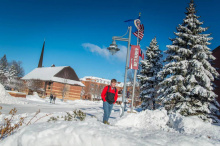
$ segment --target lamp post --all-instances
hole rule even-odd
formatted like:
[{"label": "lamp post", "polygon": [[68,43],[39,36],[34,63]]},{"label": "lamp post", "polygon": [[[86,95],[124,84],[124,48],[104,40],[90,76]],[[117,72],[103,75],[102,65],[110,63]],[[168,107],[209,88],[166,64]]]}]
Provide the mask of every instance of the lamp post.
[{"label": "lamp post", "polygon": [[112,54],[113,56],[117,51],[121,50],[117,47],[116,43],[116,39],[118,41],[127,41],[128,43],[127,50],[126,65],[125,69],[124,84],[122,98],[122,102],[121,106],[122,112],[120,116],[122,117],[124,114],[125,106],[124,102],[125,103],[126,86],[127,78],[127,71],[129,67],[128,68],[129,54],[130,49],[131,33],[132,27],[130,26],[128,27],[129,35],[128,33],[128,38],[121,38],[124,36],[120,37],[114,36],[112,38],[113,41],[111,45],[107,48]]}]

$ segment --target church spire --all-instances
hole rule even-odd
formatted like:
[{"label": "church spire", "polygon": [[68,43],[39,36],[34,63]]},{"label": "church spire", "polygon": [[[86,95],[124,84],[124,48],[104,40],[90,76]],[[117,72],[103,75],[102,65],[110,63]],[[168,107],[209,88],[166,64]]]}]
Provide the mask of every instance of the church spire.
[{"label": "church spire", "polygon": [[44,41],[41,54],[38,66],[38,68],[42,67],[43,61],[44,48],[45,44],[45,39]]}]

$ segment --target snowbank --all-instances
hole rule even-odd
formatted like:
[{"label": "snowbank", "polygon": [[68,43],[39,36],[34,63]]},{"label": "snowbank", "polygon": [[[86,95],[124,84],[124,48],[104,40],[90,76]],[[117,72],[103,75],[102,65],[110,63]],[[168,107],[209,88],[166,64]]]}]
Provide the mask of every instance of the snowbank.
[{"label": "snowbank", "polygon": [[128,127],[132,127],[144,129],[152,129],[150,130],[156,129],[167,128],[167,125],[166,125],[169,119],[169,117],[167,115],[167,111],[165,110],[157,110],[153,111],[149,110],[146,110],[136,114],[130,114],[127,116],[116,122],[115,125],[119,126]]},{"label": "snowbank", "polygon": [[7,92],[3,86],[4,85],[0,84],[0,103],[5,104],[27,104],[27,102],[20,101],[18,98],[13,97],[8,93]]},{"label": "snowbank", "polygon": [[143,111],[139,113],[135,114],[130,114],[119,120],[115,123],[115,125],[124,127],[137,128],[151,130],[156,130],[160,129],[164,131],[170,131],[177,132],[185,134],[190,134],[195,135],[199,137],[209,138],[211,139],[220,140],[220,126],[214,125],[210,123],[203,122],[202,120],[195,116],[191,117],[186,117],[182,116],[179,114],[175,114],[167,115],[167,114],[166,110],[162,109],[161,110],[157,110],[153,111],[149,110]]},{"label": "snowbank", "polygon": [[[184,146],[193,146],[197,145],[202,146],[216,146],[220,144],[219,140],[215,140],[204,137],[200,137],[193,135],[182,134],[177,132],[164,131],[159,129],[158,130],[140,129],[134,127],[132,128],[127,128],[120,126],[112,126],[106,125],[99,121],[95,118],[89,118],[82,122],[78,121],[73,121],[69,122],[65,121],[49,122],[51,123],[45,122],[37,123],[23,128],[19,131],[0,142],[0,146],[31,146],[40,146],[38,145],[47,146],[66,146],[70,145],[79,146],[124,146],[122,145],[131,146],[168,146],[175,146],[179,145]],[[156,124],[151,123],[151,126],[158,126],[158,121]],[[160,117],[164,117],[163,114],[159,113]],[[128,124],[132,121],[127,121]],[[155,118],[155,119],[161,119],[159,118]],[[165,125],[161,123],[160,125]],[[140,115],[136,114],[140,117]]]},{"label": "snowbank", "polygon": [[[135,139],[128,135],[121,134],[117,133],[113,134],[112,127],[101,124],[95,119],[87,122],[68,122],[62,121],[64,122],[48,123],[42,123],[31,125],[22,129],[13,135],[2,141],[1,146],[19,146],[17,145],[26,146],[41,146],[39,145],[46,146],[53,145],[66,146],[70,145],[79,146],[120,146],[125,144],[128,146],[143,145],[143,143],[137,143]],[[127,137],[131,138],[128,142]]]},{"label": "snowbank", "polygon": [[27,95],[26,98],[28,100],[37,101],[41,102],[45,102],[45,100],[39,97],[37,92],[33,92],[33,95]]},{"label": "snowbank", "polygon": [[[23,127],[12,135],[6,138],[2,141],[0,141],[0,146],[18,146],[16,145],[25,146],[65,146],[69,145],[80,146],[125,146],[180,146],[193,146],[197,145],[202,146],[215,146],[220,145],[219,136],[220,134],[219,127],[207,123],[203,123],[200,119],[193,117],[188,118],[173,114],[168,116],[166,110],[162,109],[153,111],[148,110],[135,114],[131,114],[125,113],[124,117],[120,119],[118,112],[113,112],[110,118],[110,122],[114,125],[106,125],[102,123],[102,118],[103,112],[101,104],[95,104],[90,101],[78,101],[80,100],[71,102],[68,109],[62,112],[58,111],[59,112],[54,111],[60,106],[52,106],[48,103],[48,109],[46,113],[41,113],[30,122],[34,124],[27,126],[23,125]],[[85,121],[64,121],[62,118],[55,122],[46,122],[51,116],[56,117],[61,117],[66,115],[66,111],[71,110],[71,112],[73,107],[76,108],[80,107],[87,115]],[[27,107],[23,109],[23,113],[14,117],[14,121],[18,121],[22,117],[27,117],[24,122],[26,123],[34,117],[35,113],[26,113],[27,110],[35,109],[41,107],[42,109],[46,108],[45,103],[39,103],[37,107],[30,105],[21,105],[22,107],[29,106],[29,109]],[[52,113],[52,114],[34,123],[36,120],[45,115]],[[7,115],[2,114],[0,117],[0,123]],[[114,111],[119,111],[119,106],[114,106]],[[62,106],[61,104],[62,109],[69,105]]]},{"label": "snowbank", "polygon": [[189,117],[184,117],[179,114],[172,114],[169,116],[169,120],[167,124],[170,127],[181,133],[191,134],[209,138],[216,139],[220,140],[220,126],[214,125],[210,123],[207,123],[203,121],[199,118],[195,116]]}]

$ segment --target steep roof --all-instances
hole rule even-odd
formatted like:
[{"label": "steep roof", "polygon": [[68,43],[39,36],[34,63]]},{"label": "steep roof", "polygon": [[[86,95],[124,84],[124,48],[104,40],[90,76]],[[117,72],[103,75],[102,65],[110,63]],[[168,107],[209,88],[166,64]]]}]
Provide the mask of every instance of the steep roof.
[{"label": "steep roof", "polygon": [[[63,66],[59,67],[48,67],[36,68],[32,71],[26,75],[21,79],[25,80],[38,79],[44,81],[53,81],[57,82],[70,84],[75,85],[84,86],[84,84],[79,81],[78,77],[75,72],[71,67],[67,66]],[[63,72],[63,70],[72,71],[66,75],[62,74]],[[68,69],[69,68],[71,69]]]},{"label": "steep roof", "polygon": [[220,46],[219,46],[212,51],[213,53],[214,55],[215,53],[220,51]]}]

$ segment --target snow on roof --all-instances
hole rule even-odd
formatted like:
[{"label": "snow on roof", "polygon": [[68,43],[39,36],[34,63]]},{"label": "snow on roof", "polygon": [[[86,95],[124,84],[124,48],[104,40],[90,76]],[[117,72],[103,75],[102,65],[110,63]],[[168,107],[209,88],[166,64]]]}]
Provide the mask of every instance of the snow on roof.
[{"label": "snow on roof", "polygon": [[55,77],[54,76],[59,72],[66,67],[69,67],[67,66],[61,66],[59,67],[48,67],[36,68],[32,71],[26,75],[22,78],[24,80],[37,79],[45,81],[53,81],[57,82],[70,84],[74,85],[85,86],[84,84],[78,81],[67,79],[65,79],[65,82],[63,78]]},{"label": "snow on roof", "polygon": [[99,80],[106,81],[110,82],[111,80],[97,77],[91,76],[86,76],[84,77],[79,80],[83,80],[86,81],[87,77],[89,79],[94,79]]},{"label": "snow on roof", "polygon": [[[82,81],[86,81],[87,79],[96,80],[96,82],[105,83],[110,84],[111,80],[107,79],[100,78],[98,77],[90,76],[86,76],[82,78],[79,79]],[[123,87],[124,86],[124,82],[119,82],[115,85],[118,87]],[[132,83],[131,82],[127,82],[127,86],[131,86]],[[139,84],[140,83],[136,82],[136,86],[139,86]]]},{"label": "snow on roof", "polygon": [[55,77],[53,77],[51,81],[53,81],[63,83],[74,85],[84,86],[82,87],[86,86],[85,85],[79,81],[72,80],[68,79],[65,79],[65,82],[63,78]]},{"label": "snow on roof", "polygon": [[[86,81],[88,79],[95,80],[95,82],[97,82],[106,84],[110,84],[111,82],[111,80],[97,77],[91,76],[86,76],[84,77],[79,79],[82,81]],[[118,87],[123,87],[124,84],[121,82],[119,82],[115,85]]]},{"label": "snow on roof", "polygon": [[46,81],[48,81],[52,80],[52,79],[54,76],[56,74],[64,68],[67,66],[63,66],[61,67],[48,67],[36,68],[32,71],[26,75],[21,79],[25,80],[34,79],[38,79]]}]

